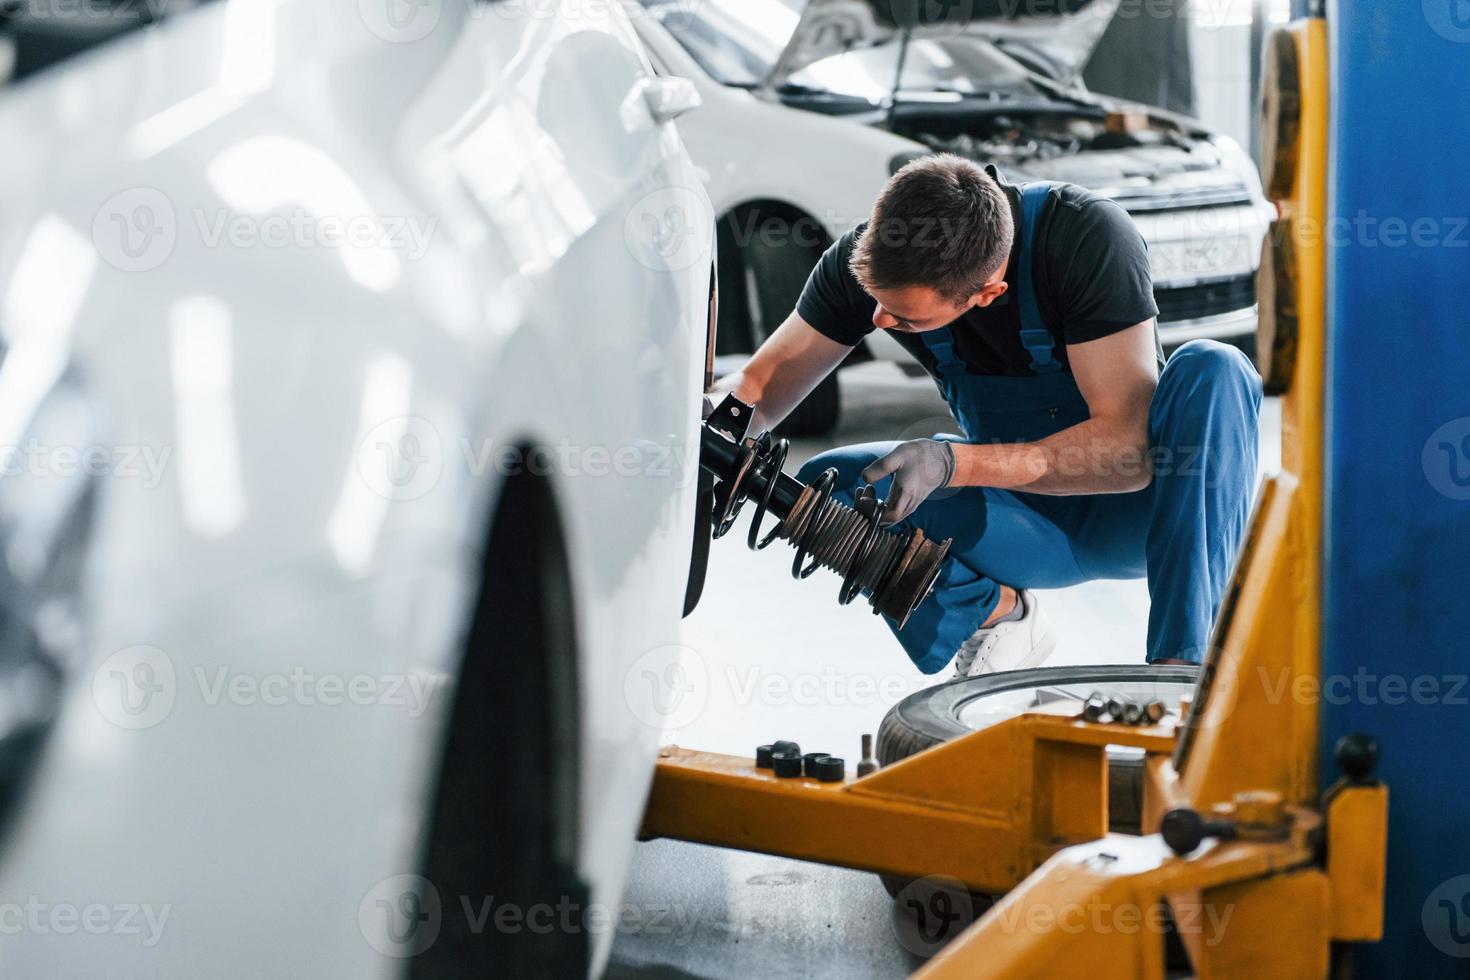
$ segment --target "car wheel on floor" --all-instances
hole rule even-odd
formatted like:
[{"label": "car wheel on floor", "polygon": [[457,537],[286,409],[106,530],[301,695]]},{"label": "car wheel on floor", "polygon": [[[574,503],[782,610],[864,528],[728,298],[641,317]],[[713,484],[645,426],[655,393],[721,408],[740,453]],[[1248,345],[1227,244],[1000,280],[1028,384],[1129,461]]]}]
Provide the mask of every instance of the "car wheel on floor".
[{"label": "car wheel on floor", "polygon": [[[1180,698],[1189,695],[1196,685],[1199,668],[1191,666],[1152,666],[1141,665],[1047,667],[963,678],[919,691],[894,706],[882,721],[877,734],[876,755],[880,765],[888,765],[936,745],[1015,716],[1046,703],[1069,699],[1084,700],[1094,691],[1146,701],[1157,697],[1177,716]],[[1109,827],[1112,832],[1139,834],[1142,814],[1143,753],[1118,746],[1108,749]],[[883,875],[884,887],[896,898],[910,884],[910,879]]]},{"label": "car wheel on floor", "polygon": [[[718,344],[719,353],[750,353],[759,347],[794,310],[809,275],[824,252],[823,245],[806,242],[798,231],[813,235],[810,219],[771,213],[746,211],[729,214],[719,225],[720,297]],[[840,395],[836,371],[824,379],[776,428],[782,435],[825,435],[835,429],[840,415]]]}]

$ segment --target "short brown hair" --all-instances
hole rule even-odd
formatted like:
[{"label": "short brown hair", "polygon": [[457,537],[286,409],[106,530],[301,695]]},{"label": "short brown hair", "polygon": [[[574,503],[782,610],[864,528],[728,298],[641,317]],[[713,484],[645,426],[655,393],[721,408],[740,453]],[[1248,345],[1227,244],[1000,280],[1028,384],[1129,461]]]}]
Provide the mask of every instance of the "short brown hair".
[{"label": "short brown hair", "polygon": [[961,302],[977,292],[1006,260],[1014,232],[1013,216],[1005,192],[977,163],[952,154],[940,154],[912,160],[891,178],[875,204],[869,221],[851,253],[849,267],[864,289],[894,289],[925,285],[952,302]]}]

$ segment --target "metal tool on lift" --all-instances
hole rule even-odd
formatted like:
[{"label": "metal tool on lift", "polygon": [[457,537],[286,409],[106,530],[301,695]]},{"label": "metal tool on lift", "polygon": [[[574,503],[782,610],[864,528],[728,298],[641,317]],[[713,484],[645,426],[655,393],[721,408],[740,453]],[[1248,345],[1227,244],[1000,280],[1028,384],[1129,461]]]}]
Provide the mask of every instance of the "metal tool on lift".
[{"label": "metal tool on lift", "polygon": [[[844,577],[837,601],[845,605],[865,594],[876,613],[883,613],[902,625],[932,589],[952,541],[934,542],[918,528],[883,527],[885,504],[868,484],[860,488],[851,507],[833,498],[837,473],[829,468],[809,486],[782,472],[790,444],[765,432],[753,437],[746,435],[755,409],[729,394],[706,419],[701,436],[701,466],[719,480],[714,491],[712,537],[719,538],[730,532],[745,500],[757,501],[746,543],[756,551],[782,538],[797,549],[792,568],[794,578],[804,579],[823,566]],[[768,511],[780,522],[762,538],[760,529]]]}]

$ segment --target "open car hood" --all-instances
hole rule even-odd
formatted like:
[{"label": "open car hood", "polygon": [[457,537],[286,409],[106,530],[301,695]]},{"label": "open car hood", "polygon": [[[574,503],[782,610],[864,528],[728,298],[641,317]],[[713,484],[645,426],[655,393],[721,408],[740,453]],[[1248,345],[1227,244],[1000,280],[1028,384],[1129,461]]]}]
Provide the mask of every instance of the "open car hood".
[{"label": "open car hood", "polygon": [[781,87],[797,72],[819,60],[848,51],[898,42],[906,25],[915,39],[951,40],[970,36],[984,40],[1022,42],[1051,63],[1058,81],[1069,82],[1081,72],[1122,0],[809,0],[791,37],[760,88],[769,91]]}]

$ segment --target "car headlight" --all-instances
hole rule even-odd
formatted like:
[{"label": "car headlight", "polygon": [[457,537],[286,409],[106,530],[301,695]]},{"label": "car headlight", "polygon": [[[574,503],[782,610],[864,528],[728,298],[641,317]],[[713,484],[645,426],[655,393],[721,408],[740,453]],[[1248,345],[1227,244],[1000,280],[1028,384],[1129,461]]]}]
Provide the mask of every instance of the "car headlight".
[{"label": "car headlight", "polygon": [[[55,715],[65,669],[76,661],[82,644],[80,606],[82,566],[96,497],[96,467],[86,464],[87,453],[99,451],[97,415],[76,374],[64,371],[45,392],[25,405],[0,396],[0,570],[0,814],[21,787]],[[0,375],[0,386],[14,379],[18,366],[12,354]]]}]

